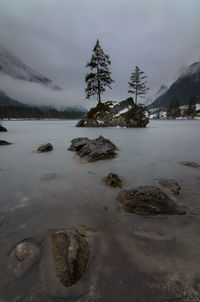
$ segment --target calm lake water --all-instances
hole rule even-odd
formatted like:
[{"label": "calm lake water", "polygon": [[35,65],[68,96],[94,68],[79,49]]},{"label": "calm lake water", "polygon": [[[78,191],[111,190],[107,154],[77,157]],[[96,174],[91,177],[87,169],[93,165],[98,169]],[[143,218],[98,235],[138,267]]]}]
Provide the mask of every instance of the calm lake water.
[{"label": "calm lake water", "polygon": [[[111,128],[75,128],[75,121],[8,121],[2,122],[9,132],[0,134],[0,139],[12,142],[12,145],[0,147],[0,253],[0,302],[29,301],[102,301],[106,302],[119,301],[155,302],[174,301],[200,301],[200,200],[200,170],[180,165],[178,161],[189,161],[200,162],[200,121],[182,121],[151,121],[147,127],[139,129]],[[22,279],[15,278],[7,268],[7,260],[9,252],[20,241],[27,238],[41,238],[48,230],[72,227],[83,224],[96,232],[98,239],[97,255],[93,255],[85,278],[88,278],[88,294],[83,297],[68,297],[60,299],[44,296],[40,289],[37,267]],[[181,194],[174,200],[187,208],[187,215],[179,217],[160,216],[146,217],[124,213],[120,207],[116,197],[120,189],[107,188],[101,179],[110,172],[117,173],[124,181],[124,189],[142,185],[154,185],[155,178],[173,178],[182,186]],[[67,150],[73,138],[82,137],[97,138],[100,134],[109,139],[119,148],[117,157],[109,160],[87,163],[79,159],[75,153]],[[54,148],[52,152],[40,154],[34,152],[39,145],[50,142]],[[55,173],[55,177],[47,180],[40,178],[49,173]]]}]

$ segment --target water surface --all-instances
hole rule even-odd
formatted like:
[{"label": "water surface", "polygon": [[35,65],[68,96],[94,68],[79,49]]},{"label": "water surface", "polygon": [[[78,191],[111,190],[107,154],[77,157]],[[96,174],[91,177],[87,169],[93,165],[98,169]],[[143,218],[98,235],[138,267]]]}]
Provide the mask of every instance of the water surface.
[{"label": "water surface", "polygon": [[[178,161],[191,161],[200,162],[200,138],[199,133],[200,121],[153,121],[145,128],[75,128],[75,121],[6,121],[2,124],[7,128],[9,132],[0,134],[1,139],[13,142],[12,146],[0,146],[0,182],[1,186],[0,203],[0,239],[1,243],[0,260],[0,301],[43,301],[60,301],[43,295],[38,287],[37,268],[20,280],[14,277],[7,269],[7,256],[14,245],[25,238],[41,238],[49,229],[61,229],[83,224],[94,230],[98,235],[98,256],[93,256],[86,277],[89,281],[88,296],[80,297],[80,301],[101,301],[108,302],[117,301],[161,301],[198,301],[200,270],[200,225],[199,221],[200,207],[199,189],[200,183],[200,170],[180,165]],[[101,179],[111,171],[123,178],[125,190],[140,185],[153,185],[156,178],[174,178],[183,188],[179,197],[174,200],[188,209],[186,216],[177,217],[147,217],[127,214],[122,211],[116,197],[119,191],[106,186]],[[87,163],[79,159],[74,152],[68,151],[71,139],[79,137],[97,138],[100,134],[109,139],[119,148],[117,157],[109,160]],[[52,152],[41,154],[34,152],[39,145],[50,142],[54,148]],[[55,173],[55,178],[45,180],[40,178],[47,173]],[[79,301],[76,297],[65,297],[62,301]],[[180,297],[175,299],[178,291]]]}]

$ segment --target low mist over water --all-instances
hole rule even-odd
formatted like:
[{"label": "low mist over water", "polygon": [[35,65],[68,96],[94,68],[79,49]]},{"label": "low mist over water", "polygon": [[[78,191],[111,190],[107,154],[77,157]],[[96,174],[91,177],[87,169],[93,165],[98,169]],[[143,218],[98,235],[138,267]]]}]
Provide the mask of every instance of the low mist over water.
[{"label": "low mist over water", "polygon": [[[87,294],[79,297],[65,297],[62,301],[134,301],[162,301],[168,294],[156,289],[155,284],[165,284],[166,288],[172,290],[171,283],[177,281],[181,289],[188,288],[192,291],[193,285],[199,273],[200,254],[199,249],[199,196],[200,170],[180,165],[179,161],[190,161],[199,162],[199,121],[185,120],[187,121],[153,121],[145,128],[74,128],[76,121],[4,121],[3,124],[9,131],[1,134],[1,139],[13,142],[8,146],[1,146],[0,151],[1,164],[0,169],[1,192],[0,197],[0,239],[1,249],[0,296],[5,302],[18,301],[61,301],[46,296],[42,291],[37,265],[21,279],[13,277],[7,266],[7,258],[13,247],[19,242],[30,237],[40,243],[46,232],[54,229],[58,230],[84,224],[96,233],[96,252],[91,252],[89,267],[84,279],[88,280]],[[143,216],[125,213],[121,208],[117,195],[120,190],[106,186],[102,179],[110,172],[117,173],[123,180],[123,190],[145,185],[155,185],[155,179],[160,178],[175,179],[181,186],[181,194],[177,197],[172,196],[176,203],[187,208],[187,214],[183,216]],[[73,152],[67,150],[73,138],[82,137],[95,138],[101,135],[111,140],[118,148],[116,158],[90,163],[84,162]],[[40,145],[48,142],[53,145],[53,151],[41,154],[34,152]],[[81,281],[77,285],[77,290],[81,285]],[[152,300],[148,300],[149,294]],[[198,301],[190,299],[186,301]],[[193,295],[198,296],[196,291]]]}]

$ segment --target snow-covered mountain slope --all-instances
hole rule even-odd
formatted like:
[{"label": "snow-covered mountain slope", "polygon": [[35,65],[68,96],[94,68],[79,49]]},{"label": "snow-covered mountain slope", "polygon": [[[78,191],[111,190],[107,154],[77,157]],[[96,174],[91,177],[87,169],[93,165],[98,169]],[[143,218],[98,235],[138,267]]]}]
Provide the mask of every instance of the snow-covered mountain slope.
[{"label": "snow-covered mountain slope", "polygon": [[180,106],[181,105],[188,105],[191,97],[196,97],[198,102],[200,98],[200,62],[196,62],[186,68],[180,75],[174,83],[163,93],[155,98],[153,102],[147,107],[152,108],[154,108],[162,106],[165,107],[169,106],[169,105],[174,102],[178,102]]},{"label": "snow-covered mountain slope", "polygon": [[0,46],[0,72],[8,75],[12,77],[12,78],[19,79],[40,84],[53,89],[60,89],[60,88],[53,84],[51,80],[47,78],[33,70],[22,62],[21,60],[14,56],[11,52],[4,48],[4,47]]}]

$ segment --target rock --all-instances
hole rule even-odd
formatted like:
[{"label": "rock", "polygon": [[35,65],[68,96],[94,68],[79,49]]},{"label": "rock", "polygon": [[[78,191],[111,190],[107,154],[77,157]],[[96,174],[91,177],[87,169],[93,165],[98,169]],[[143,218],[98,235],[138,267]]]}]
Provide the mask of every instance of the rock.
[{"label": "rock", "polygon": [[7,141],[0,140],[0,146],[8,145],[13,144],[11,142],[7,142]]},{"label": "rock", "polygon": [[38,248],[30,242],[25,241],[18,244],[17,244],[13,251],[10,253],[9,260],[9,267],[17,277],[21,277],[36,261],[39,257],[40,252]]},{"label": "rock", "polygon": [[181,207],[177,206],[173,200],[168,197],[165,193],[158,188],[153,186],[141,186],[128,190],[123,190],[119,192],[118,198],[126,212],[139,214],[140,215],[156,215],[160,214],[165,215],[182,215],[186,213]]},{"label": "rock", "polygon": [[53,150],[53,146],[49,143],[42,145],[37,149],[37,152],[41,153],[44,152],[48,152]]},{"label": "rock", "polygon": [[43,180],[50,180],[55,178],[56,176],[56,174],[54,173],[48,173],[46,174],[41,176],[40,179]]},{"label": "rock", "polygon": [[200,168],[200,164],[193,162],[186,161],[182,161],[180,162],[179,163],[179,164],[191,167],[196,168]]},{"label": "rock", "polygon": [[99,136],[99,138],[92,140],[87,139],[89,138],[79,138],[72,140],[72,143],[68,150],[78,151],[77,152],[77,154],[82,158],[89,162],[93,162],[99,160],[105,159],[112,158],[116,156],[116,153],[114,152],[117,148],[110,140],[106,139],[102,136]]},{"label": "rock", "polygon": [[45,249],[43,254],[43,258],[41,264],[41,272],[42,282],[45,290],[49,295],[53,296],[62,297],[66,296],[69,292],[69,287],[76,284],[83,276],[85,274],[88,262],[89,256],[89,247],[88,243],[85,238],[75,231],[70,230],[54,232],[50,234],[45,240]]},{"label": "rock", "polygon": [[78,225],[76,228],[77,233],[82,236],[85,237],[89,237],[93,235],[94,233],[94,231],[90,230],[87,226],[83,225]]},{"label": "rock", "polygon": [[7,129],[4,127],[0,125],[0,132],[7,132]]},{"label": "rock", "polygon": [[98,103],[95,107],[91,108],[82,120],[78,121],[76,127],[118,127],[116,126],[123,127],[146,127],[150,120],[146,116],[145,111],[146,113],[146,108],[139,104],[135,104],[132,98],[128,98],[127,100],[122,101],[118,103],[108,102],[102,103]]},{"label": "rock", "polygon": [[112,187],[120,187],[121,189],[122,185],[122,181],[117,174],[111,173],[110,173],[104,178],[104,182],[108,185]]},{"label": "rock", "polygon": [[175,180],[171,179],[156,179],[155,181],[161,185],[161,186],[165,187],[170,190],[170,191],[176,195],[178,195],[180,193],[181,187]]},{"label": "rock", "polygon": [[73,151],[79,151],[82,147],[90,142],[90,140],[88,138],[84,137],[82,138],[77,138],[72,140],[71,143],[72,143],[70,147],[69,146],[68,150]]}]

